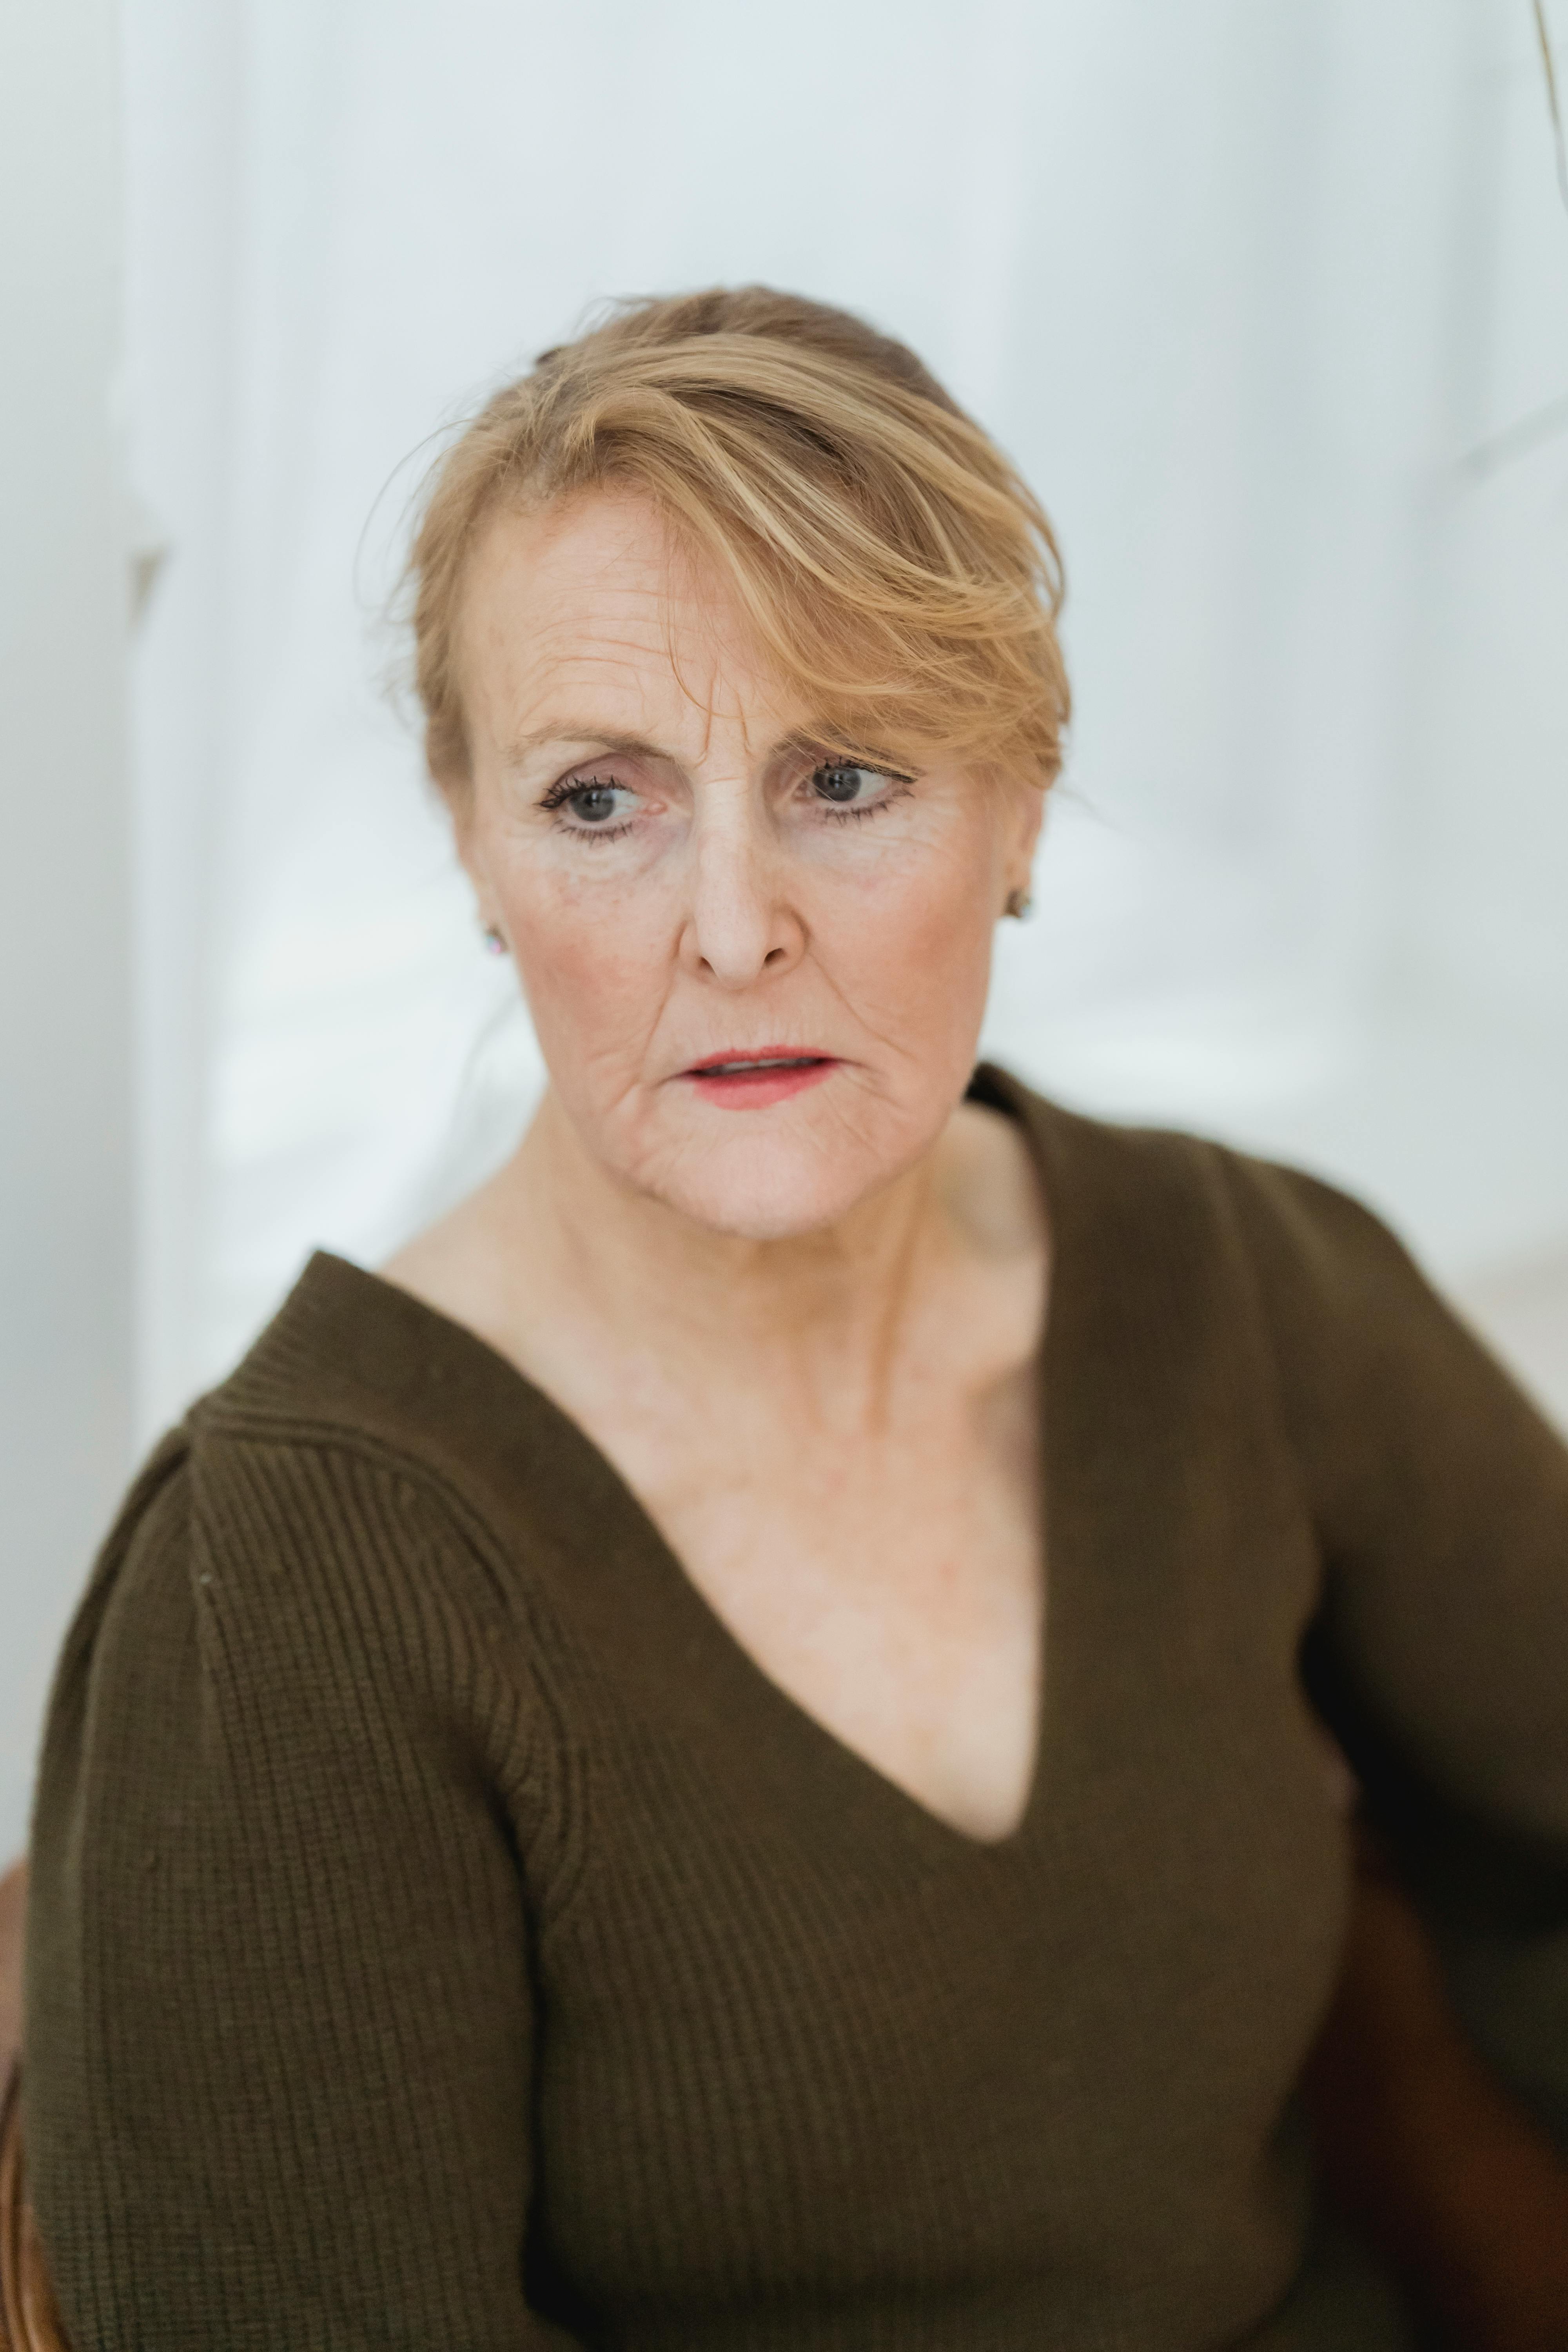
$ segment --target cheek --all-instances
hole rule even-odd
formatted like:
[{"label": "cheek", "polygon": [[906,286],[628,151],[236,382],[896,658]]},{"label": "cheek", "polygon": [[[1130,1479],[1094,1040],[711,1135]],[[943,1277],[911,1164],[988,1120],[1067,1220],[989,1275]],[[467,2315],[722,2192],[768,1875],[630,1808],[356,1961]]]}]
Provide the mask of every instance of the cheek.
[{"label": "cheek", "polygon": [[830,910],[834,942],[821,941],[839,982],[886,1034],[976,1025],[988,982],[994,925],[995,859],[988,837],[961,829],[934,853],[889,865],[867,889],[847,895]]},{"label": "cheek", "polygon": [[[865,1046],[875,1066],[879,1045],[905,1073],[919,1067],[940,1092],[972,1059],[989,982],[1000,857],[994,827],[967,814],[955,822],[938,819],[896,845],[868,838],[861,856],[835,843],[837,864],[808,858],[794,868],[789,889],[811,941],[805,962],[786,982],[791,1010],[808,1020],[824,1012],[823,985],[835,1002],[829,1030],[851,1054]],[[684,986],[679,968],[680,894],[658,868],[623,875],[564,875],[525,855],[508,858],[499,897],[536,1034],[557,1086],[581,1114],[625,1097],[640,1082],[660,1021]]]},{"label": "cheek", "polygon": [[[667,925],[646,890],[577,884],[556,877],[521,876],[505,895],[504,903],[522,988],[542,1049],[556,1068],[623,1058],[635,1061],[655,1023],[668,985],[669,954]],[[552,1045],[569,1048],[560,1064],[553,1062]]]}]

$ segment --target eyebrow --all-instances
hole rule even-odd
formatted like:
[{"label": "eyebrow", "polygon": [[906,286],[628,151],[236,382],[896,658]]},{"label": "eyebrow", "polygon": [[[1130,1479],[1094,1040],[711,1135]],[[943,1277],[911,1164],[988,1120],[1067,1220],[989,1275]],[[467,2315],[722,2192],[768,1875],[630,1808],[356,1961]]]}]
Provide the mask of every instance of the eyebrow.
[{"label": "eyebrow", "polygon": [[605,731],[593,726],[567,721],[553,721],[546,727],[517,738],[506,744],[504,756],[509,765],[521,765],[531,753],[549,746],[583,744],[617,755],[674,760],[671,752],[639,737]]},{"label": "eyebrow", "polygon": [[[595,752],[658,760],[678,767],[681,763],[674,751],[635,735],[608,732],[589,725],[562,719],[516,738],[506,745],[503,756],[508,766],[521,767],[532,753],[552,745],[583,745]],[[791,730],[770,746],[764,756],[770,759],[788,751],[806,751],[842,749],[848,754],[850,747],[838,742],[831,727],[807,724]],[[867,747],[858,747],[863,757],[886,761],[886,756],[873,752]]]}]

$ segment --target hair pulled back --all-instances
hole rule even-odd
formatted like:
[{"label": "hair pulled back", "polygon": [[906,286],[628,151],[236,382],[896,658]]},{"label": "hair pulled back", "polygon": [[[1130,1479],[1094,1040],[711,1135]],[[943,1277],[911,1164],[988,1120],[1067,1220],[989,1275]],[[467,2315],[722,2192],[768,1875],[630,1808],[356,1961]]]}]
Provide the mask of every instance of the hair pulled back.
[{"label": "hair pulled back", "polygon": [[752,286],[622,303],[578,340],[542,353],[531,373],[495,394],[434,467],[409,563],[417,680],[430,772],[447,791],[460,790],[470,775],[458,648],[466,571],[479,535],[500,510],[531,511],[599,487],[641,493],[659,506],[683,543],[718,566],[779,672],[848,750],[959,754],[1048,786],[1059,769],[1070,698],[1055,625],[1063,591],[1060,559],[1045,513],[1009,462],[907,349],[844,310]]}]

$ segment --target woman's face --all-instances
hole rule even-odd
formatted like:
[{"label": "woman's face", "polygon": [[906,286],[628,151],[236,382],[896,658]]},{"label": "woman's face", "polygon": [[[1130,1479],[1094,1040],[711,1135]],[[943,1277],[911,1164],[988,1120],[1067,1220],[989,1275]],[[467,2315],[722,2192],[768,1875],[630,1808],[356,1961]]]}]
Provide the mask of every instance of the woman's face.
[{"label": "woman's face", "polygon": [[800,1234],[830,1223],[911,1167],[940,1135],[970,1076],[986,994],[994,926],[1009,890],[1026,882],[1042,797],[1026,786],[986,785],[960,766],[906,767],[889,744],[885,767],[855,762],[769,669],[722,582],[677,550],[657,509],[636,495],[596,492],[532,516],[499,516],[476,551],[465,594],[459,652],[474,772],[454,804],[459,847],[486,921],[499,928],[515,958],[555,1094],[584,1150],[616,1179],[713,1230],[760,1239]]}]

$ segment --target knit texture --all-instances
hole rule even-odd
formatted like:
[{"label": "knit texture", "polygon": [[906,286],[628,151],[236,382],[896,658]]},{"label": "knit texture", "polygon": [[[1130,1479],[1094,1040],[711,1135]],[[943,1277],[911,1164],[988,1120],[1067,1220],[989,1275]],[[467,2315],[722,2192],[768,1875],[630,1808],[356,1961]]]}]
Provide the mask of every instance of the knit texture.
[{"label": "knit texture", "polygon": [[972,1091],[1022,1121],[1048,1202],[1055,1256],[1040,1376],[1048,1604],[1036,1776],[1016,1832],[983,1845],[942,1822],[811,1718],[746,1656],[585,1433],[480,1340],[379,1278],[321,1254],[244,1362],[155,1452],[100,1559],[57,1667],[36,1801],[26,1993],[25,2129],[41,2233],[76,2352],[497,2352],[574,2344],[648,2352],[1174,2352],[1222,2346],[1378,2352],[1405,2340],[1386,2284],[1314,2221],[1311,2161],[1293,2089],[1333,1983],[1349,1896],[1347,1843],[1321,1773],[1300,1658],[1441,1930],[1475,2031],[1553,2129],[1568,2129],[1568,1453],[1369,1213],[1330,1188],[1199,1141],[1083,1120],[983,1068]]}]

